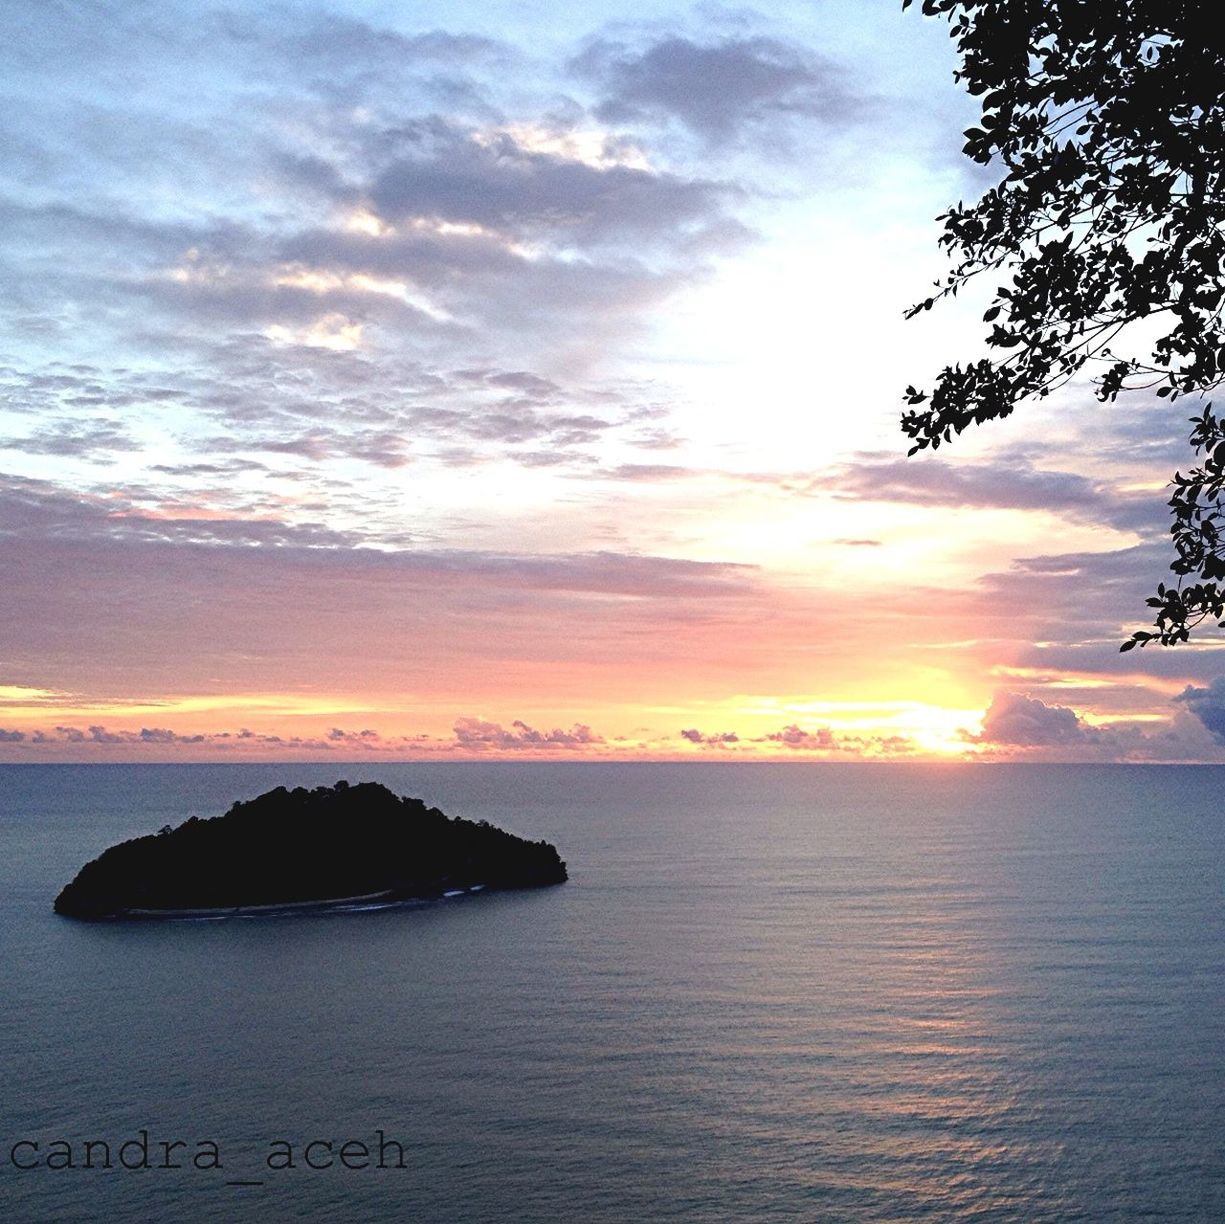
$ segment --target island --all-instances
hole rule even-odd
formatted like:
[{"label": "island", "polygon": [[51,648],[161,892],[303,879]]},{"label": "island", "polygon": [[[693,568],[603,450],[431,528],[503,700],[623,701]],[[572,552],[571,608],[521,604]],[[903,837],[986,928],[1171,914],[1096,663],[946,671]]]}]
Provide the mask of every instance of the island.
[{"label": "island", "polygon": [[204,917],[224,915],[374,908],[496,890],[533,888],[565,882],[568,872],[555,847],[544,841],[531,842],[484,822],[449,817],[418,799],[399,796],[381,784],[340,782],[333,787],[275,789],[250,800],[237,802],[224,815],[206,819],[194,817],[179,825],[114,845],[86,865],[55,899],[55,912],[85,920]]}]

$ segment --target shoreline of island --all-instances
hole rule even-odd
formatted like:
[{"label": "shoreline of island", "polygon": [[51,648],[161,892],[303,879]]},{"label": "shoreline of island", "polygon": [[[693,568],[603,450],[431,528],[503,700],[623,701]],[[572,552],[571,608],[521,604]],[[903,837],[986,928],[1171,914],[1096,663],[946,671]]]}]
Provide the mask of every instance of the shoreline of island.
[{"label": "shoreline of island", "polygon": [[427,894],[398,894],[393,890],[351,896],[245,905],[181,908],[131,907],[113,914],[113,920],[140,919],[206,920],[235,916],[273,917],[285,914],[345,912],[355,910],[364,911],[421,905],[480,893],[487,888],[483,883]]}]

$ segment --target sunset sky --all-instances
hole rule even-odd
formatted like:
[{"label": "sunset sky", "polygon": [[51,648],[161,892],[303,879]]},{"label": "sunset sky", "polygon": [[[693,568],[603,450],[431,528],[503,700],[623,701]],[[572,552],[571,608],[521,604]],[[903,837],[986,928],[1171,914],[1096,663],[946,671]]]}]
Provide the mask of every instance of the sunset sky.
[{"label": "sunset sky", "polygon": [[758,10],[712,4],[398,3],[382,0],[230,5],[46,0],[0,10],[4,146],[0,207],[0,381],[0,761],[432,757],[1225,760],[1225,653],[1213,631],[1192,647],[1117,652],[1169,562],[1165,482],[1189,460],[1184,411],[1141,396],[1102,406],[1083,383],[937,453],[908,458],[898,422],[906,384],[929,385],[942,364],[981,352],[983,299],[960,299],[909,323],[901,315],[945,270],[935,215],[994,180],[959,153],[976,109],[955,84],[947,28],[885,0],[806,0]]}]

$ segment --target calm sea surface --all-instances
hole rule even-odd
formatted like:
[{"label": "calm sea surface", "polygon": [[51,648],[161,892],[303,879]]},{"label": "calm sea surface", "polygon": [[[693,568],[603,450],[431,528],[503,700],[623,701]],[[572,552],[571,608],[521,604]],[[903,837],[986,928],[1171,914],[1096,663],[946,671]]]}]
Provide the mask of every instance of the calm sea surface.
[{"label": "calm sea surface", "polygon": [[[1222,769],[1174,767],[715,765],[330,765],[0,767],[0,1218],[6,1221],[494,1221],[1225,1220],[1225,829]],[[572,873],[564,887],[365,914],[142,924],[78,924],[52,915],[52,897],[82,863],[116,840],[226,807],[278,784],[313,784],[374,779],[458,814],[556,842]],[[185,1169],[82,1169],[85,1140],[138,1140],[144,1131],[156,1165],[167,1141]],[[377,1131],[403,1144],[405,1168],[342,1168],[337,1155],[349,1139],[377,1151]],[[25,1163],[71,1144],[77,1168],[16,1170],[10,1149]],[[310,1170],[302,1157],[311,1140],[331,1141],[332,1169]],[[191,1168],[203,1140],[217,1144],[222,1170]],[[297,1168],[269,1170],[272,1141],[290,1145]]]}]

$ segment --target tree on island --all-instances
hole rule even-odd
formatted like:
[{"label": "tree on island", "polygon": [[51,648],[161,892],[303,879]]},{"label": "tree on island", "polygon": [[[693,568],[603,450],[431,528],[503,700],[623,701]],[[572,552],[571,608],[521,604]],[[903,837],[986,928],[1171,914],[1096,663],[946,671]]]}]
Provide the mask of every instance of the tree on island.
[{"label": "tree on island", "polygon": [[[964,151],[978,164],[1000,163],[1003,179],[972,205],[958,204],[939,218],[954,268],[933,294],[907,312],[910,318],[985,272],[1005,277],[984,317],[995,357],[945,367],[930,394],[909,386],[902,428],[913,442],[910,454],[948,442],[970,425],[1008,416],[1023,400],[1045,397],[1088,368],[1101,401],[1114,401],[1122,391],[1149,391],[1166,400],[1205,395],[1225,380],[1225,41],[1216,6],[1184,0],[1130,0],[1100,5],[1082,0],[922,0],[923,14],[948,18],[962,64],[954,77],[982,102],[980,125],[967,130]],[[1197,404],[1190,437],[1199,465],[1172,478],[1173,587],[1161,582],[1147,604],[1156,609],[1155,630],[1135,632],[1120,648],[1183,642],[1208,617],[1225,626],[1225,424],[1208,403]],[[1130,332],[1155,329],[1159,338],[1129,353]]]},{"label": "tree on island", "polygon": [[362,902],[385,904],[441,898],[488,890],[532,888],[565,882],[568,872],[554,845],[519,838],[486,822],[451,818],[418,799],[397,796],[382,784],[338,782],[334,787],[275,789],[250,800],[234,803],[225,815],[203,820],[193,817],[176,827],[116,844],[85,865],[56,897],[55,912],[81,919],[180,917],[204,911],[329,909]]}]

